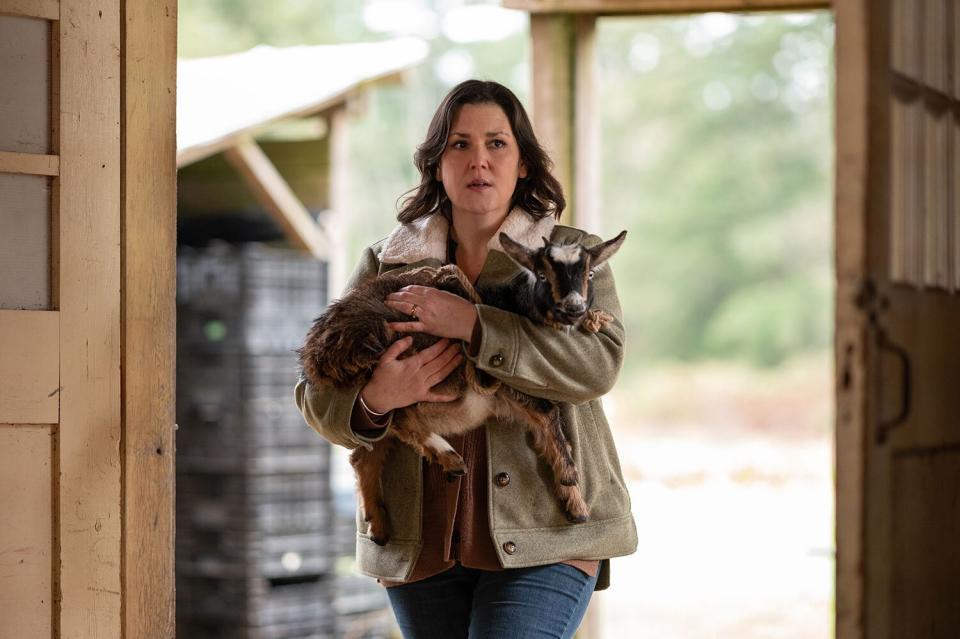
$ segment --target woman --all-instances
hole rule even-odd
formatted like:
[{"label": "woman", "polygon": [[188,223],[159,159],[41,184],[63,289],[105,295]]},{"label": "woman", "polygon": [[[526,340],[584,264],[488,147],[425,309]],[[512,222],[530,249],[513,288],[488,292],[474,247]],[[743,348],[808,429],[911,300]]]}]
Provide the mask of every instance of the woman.
[{"label": "woman", "polygon": [[[523,426],[492,422],[450,442],[468,464],[468,475],[449,482],[437,465],[426,463],[406,445],[392,448],[381,481],[392,537],[381,547],[367,535],[365,522],[358,516],[358,569],[387,585],[390,602],[405,637],[570,637],[577,630],[593,590],[607,587],[609,558],[634,552],[636,531],[612,438],[598,398],[611,388],[621,365],[624,336],[620,309],[609,267],[594,276],[595,305],[617,319],[599,333],[566,332],[535,324],[526,318],[428,287],[411,286],[388,296],[387,304],[412,318],[392,326],[400,332],[423,332],[445,338],[414,356],[399,358],[411,341],[403,337],[386,350],[367,385],[353,389],[313,388],[301,378],[295,396],[306,421],[329,441],[346,447],[369,446],[388,432],[392,410],[415,403],[453,400],[430,390],[468,356],[476,366],[521,391],[559,402],[591,518],[586,523],[570,524],[553,495],[550,474],[527,443]],[[469,80],[452,89],[440,105],[415,156],[422,180],[397,216],[401,224],[387,238],[366,249],[350,286],[386,271],[455,262],[475,284],[506,282],[519,269],[504,253],[497,238],[500,231],[531,248],[542,246],[544,236],[554,242],[580,241],[591,247],[601,239],[555,223],[565,205],[562,193],[522,106],[510,90],[496,83]]]}]

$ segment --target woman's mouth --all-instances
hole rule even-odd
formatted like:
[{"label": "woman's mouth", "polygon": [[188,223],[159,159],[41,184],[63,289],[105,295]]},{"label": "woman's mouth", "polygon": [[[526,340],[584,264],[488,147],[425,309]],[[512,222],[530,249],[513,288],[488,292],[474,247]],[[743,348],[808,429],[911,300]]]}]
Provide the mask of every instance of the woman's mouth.
[{"label": "woman's mouth", "polygon": [[492,186],[492,184],[484,180],[475,180],[470,182],[467,186],[468,189],[477,191],[481,191]]}]

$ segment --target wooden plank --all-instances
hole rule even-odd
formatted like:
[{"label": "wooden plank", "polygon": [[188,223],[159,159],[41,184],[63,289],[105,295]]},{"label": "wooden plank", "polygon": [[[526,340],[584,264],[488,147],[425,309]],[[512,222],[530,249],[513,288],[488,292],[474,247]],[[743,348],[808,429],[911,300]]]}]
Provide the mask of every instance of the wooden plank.
[{"label": "wooden plank", "polygon": [[326,258],[328,251],[327,241],[309,213],[271,162],[253,140],[248,139],[224,152],[225,157],[238,171],[257,199],[276,220],[293,246],[306,251],[318,258]]},{"label": "wooden plank", "polygon": [[830,8],[833,3],[829,0],[502,0],[505,8],[527,11],[533,14],[563,14],[588,13],[600,15],[697,13],[723,11],[728,12],[778,10],[805,10]]},{"label": "wooden plank", "polygon": [[175,138],[177,1],[159,2],[126,0],[123,27],[124,84],[123,123],[123,256],[122,271],[123,311],[123,480],[123,577],[123,639],[173,639],[175,632],[174,597],[174,439],[175,417],[176,146]]},{"label": "wooden plank", "polygon": [[347,108],[336,109],[329,117],[330,127],[329,145],[330,161],[329,167],[330,175],[330,212],[324,219],[324,232],[329,241],[329,250],[327,270],[328,276],[328,300],[340,297],[349,276],[349,266],[347,262],[347,230],[350,218],[348,214],[350,210],[349,194],[350,190],[349,179],[350,173],[349,154],[349,113]]},{"label": "wooden plank", "polygon": [[54,311],[0,310],[0,416],[0,423],[56,424],[59,418],[58,412],[60,321],[60,312]]},{"label": "wooden plank", "polygon": [[836,414],[835,436],[836,464],[836,595],[835,632],[837,639],[863,639],[865,618],[864,562],[865,544],[864,534],[865,462],[869,389],[866,376],[868,359],[865,320],[860,308],[867,269],[867,197],[869,158],[870,75],[869,0],[852,0],[837,4],[835,14],[836,34],[836,121],[848,123],[836,129],[835,207],[836,263],[835,326]]},{"label": "wooden plank", "polygon": [[600,206],[601,181],[600,174],[601,158],[600,147],[601,143],[600,114],[597,104],[599,93],[598,79],[599,73],[596,52],[596,15],[587,14],[574,17],[575,48],[573,76],[574,112],[573,116],[574,134],[573,153],[574,175],[573,200],[574,223],[577,227],[593,233],[601,233]]},{"label": "wooden plank", "polygon": [[60,0],[0,0],[0,15],[6,15],[51,20],[60,20]]},{"label": "wooden plank", "polygon": [[563,218],[566,224],[572,219],[575,201],[573,168],[573,136],[574,124],[573,65],[575,35],[573,19],[569,16],[533,15],[530,21],[532,44],[532,55],[531,68],[535,70],[532,77],[532,121],[538,139],[554,163],[553,173],[563,187],[568,206]]},{"label": "wooden plank", "polygon": [[120,23],[120,0],[103,0],[94,4],[83,0],[64,0],[61,5],[60,138],[60,210],[61,416],[59,434],[59,481],[60,591],[58,636],[74,639],[121,637],[121,496],[120,257],[121,235],[120,202]]},{"label": "wooden plank", "polygon": [[52,637],[53,591],[52,584],[53,530],[52,457],[51,428],[47,426],[0,426],[0,508],[4,514],[4,523],[0,528],[0,611],[0,637]]},{"label": "wooden plank", "polygon": [[0,151],[0,173],[8,173],[51,176],[59,176],[59,155],[45,155],[26,153],[19,153]]},{"label": "wooden plank", "polygon": [[956,544],[960,530],[960,449],[954,446],[923,453],[896,455],[893,466],[893,509],[895,514],[892,535],[892,599],[896,602],[891,615],[892,637],[953,638],[960,627],[960,608],[956,604],[960,597],[960,547]]}]

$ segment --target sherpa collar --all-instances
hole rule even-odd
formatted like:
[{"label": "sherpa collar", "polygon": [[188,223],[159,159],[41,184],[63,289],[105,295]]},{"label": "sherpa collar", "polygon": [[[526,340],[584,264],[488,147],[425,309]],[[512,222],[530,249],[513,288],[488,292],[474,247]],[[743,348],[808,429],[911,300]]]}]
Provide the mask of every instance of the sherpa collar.
[{"label": "sherpa collar", "polygon": [[[449,223],[443,215],[435,213],[396,227],[387,238],[380,256],[380,262],[388,264],[408,264],[430,258],[438,259],[442,262],[446,260]],[[543,246],[543,237],[550,238],[556,222],[551,215],[535,220],[522,209],[514,208],[507,216],[501,226],[488,243],[488,248],[504,252],[499,240],[499,233],[504,232],[512,239],[531,249],[536,249]]]}]

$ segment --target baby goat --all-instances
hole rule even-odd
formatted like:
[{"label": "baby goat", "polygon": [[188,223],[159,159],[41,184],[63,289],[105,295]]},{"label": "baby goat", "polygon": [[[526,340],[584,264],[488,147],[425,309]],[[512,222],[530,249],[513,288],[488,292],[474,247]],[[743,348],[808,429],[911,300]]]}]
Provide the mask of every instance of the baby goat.
[{"label": "baby goat", "polygon": [[[588,249],[581,244],[552,244],[544,237],[544,247],[532,251],[502,233],[498,236],[505,251],[523,269],[510,283],[477,292],[457,266],[425,267],[397,274],[387,273],[363,283],[329,306],[326,312],[316,319],[298,353],[307,381],[316,386],[327,384],[342,388],[361,385],[368,381],[383,352],[399,337],[386,323],[409,320],[407,316],[383,304],[387,295],[411,284],[430,286],[462,296],[472,302],[490,304],[557,328],[576,327],[595,334],[614,318],[602,310],[591,308],[593,272],[618,250],[625,238],[626,230],[613,239]],[[523,423],[532,434],[531,445],[552,470],[555,491],[568,518],[576,524],[588,520],[589,510],[577,485],[579,477],[561,424],[560,409],[552,402],[517,391],[477,369],[471,361],[466,360],[433,390],[459,398],[451,402],[416,404],[395,410],[388,436],[374,444],[371,450],[360,446],[351,453],[351,463],[357,475],[361,506],[373,541],[383,546],[390,537],[380,486],[380,478],[386,458],[396,439],[408,444],[428,460],[440,464],[449,477],[465,474],[465,462],[442,436],[462,434],[482,425],[489,418]],[[409,352],[414,354],[436,342],[440,338],[416,333]]]}]

